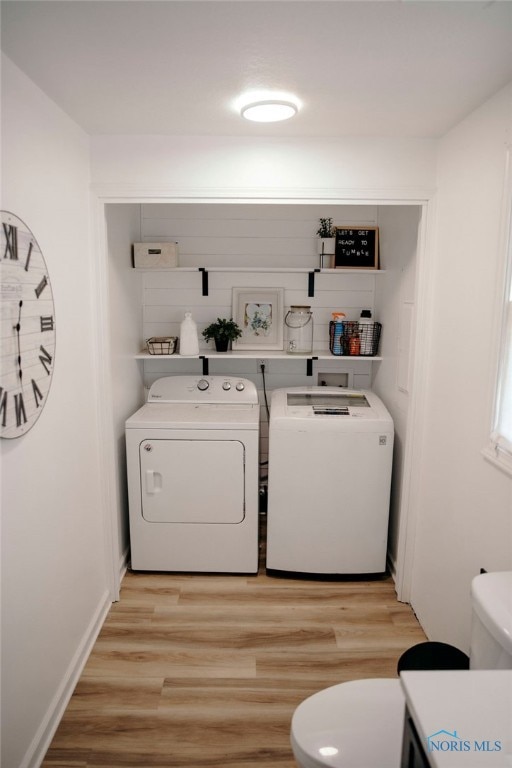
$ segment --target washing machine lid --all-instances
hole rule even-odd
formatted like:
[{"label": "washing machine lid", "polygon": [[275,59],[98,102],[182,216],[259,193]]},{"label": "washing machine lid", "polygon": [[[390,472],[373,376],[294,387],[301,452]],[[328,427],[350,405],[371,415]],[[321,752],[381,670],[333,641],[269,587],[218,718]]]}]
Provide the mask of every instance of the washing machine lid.
[{"label": "washing machine lid", "polygon": [[271,400],[271,424],[294,430],[300,422],[312,429],[342,429],[346,431],[374,429],[377,425],[384,431],[393,430],[393,423],[389,413],[380,399],[370,390],[359,390],[331,387],[316,386],[275,390]]},{"label": "washing machine lid", "polygon": [[322,393],[321,389],[310,392],[297,392],[289,391],[287,394],[287,409],[303,408],[307,408],[312,410],[313,415],[354,415],[356,408],[369,408],[370,405],[365,395],[361,392],[349,391],[345,392],[338,390],[335,392]]}]

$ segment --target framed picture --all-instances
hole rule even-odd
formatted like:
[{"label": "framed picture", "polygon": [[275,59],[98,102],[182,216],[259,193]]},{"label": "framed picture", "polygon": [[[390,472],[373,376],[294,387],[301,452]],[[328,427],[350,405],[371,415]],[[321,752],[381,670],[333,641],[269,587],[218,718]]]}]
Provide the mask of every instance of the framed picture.
[{"label": "framed picture", "polygon": [[335,245],[334,268],[344,268],[379,269],[379,227],[346,227],[336,227]]},{"label": "framed picture", "polygon": [[243,350],[283,350],[283,310],[284,288],[233,288],[233,318],[242,330],[242,336],[232,344],[232,349]]}]

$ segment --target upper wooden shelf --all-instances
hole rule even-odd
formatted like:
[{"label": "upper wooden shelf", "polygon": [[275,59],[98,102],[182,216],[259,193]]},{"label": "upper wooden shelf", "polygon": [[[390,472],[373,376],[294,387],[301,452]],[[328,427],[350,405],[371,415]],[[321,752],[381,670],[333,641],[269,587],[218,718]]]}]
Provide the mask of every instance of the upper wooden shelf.
[{"label": "upper wooden shelf", "polygon": [[308,297],[314,297],[315,293],[315,278],[317,274],[335,274],[339,275],[346,274],[377,274],[382,273],[386,270],[374,269],[348,269],[344,268],[328,269],[308,267],[291,267],[287,268],[275,267],[172,267],[165,269],[147,269],[135,268],[139,271],[144,272],[197,272],[201,274],[202,290],[202,296],[208,296],[209,292],[209,284],[208,277],[210,272],[255,273],[280,273],[284,274],[293,273],[300,273],[308,275],[308,283],[307,292]]}]

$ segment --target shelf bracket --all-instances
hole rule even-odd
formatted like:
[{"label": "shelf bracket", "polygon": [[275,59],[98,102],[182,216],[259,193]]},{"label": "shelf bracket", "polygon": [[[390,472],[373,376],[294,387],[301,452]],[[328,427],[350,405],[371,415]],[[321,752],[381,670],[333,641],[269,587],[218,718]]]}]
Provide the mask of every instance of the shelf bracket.
[{"label": "shelf bracket", "polygon": [[308,358],[307,361],[307,370],[306,374],[308,377],[313,375],[313,361],[319,360],[318,359],[318,357],[314,356],[315,357]]},{"label": "shelf bracket", "polygon": [[199,270],[202,274],[202,295],[204,296],[208,296],[209,289],[208,280],[208,272],[206,268],[200,266]]},{"label": "shelf bracket", "polygon": [[320,272],[320,268],[316,268],[308,273],[308,297],[315,297],[315,273]]},{"label": "shelf bracket", "polygon": [[201,354],[200,358],[202,361],[202,375],[205,376],[209,375],[209,361],[207,357]]}]

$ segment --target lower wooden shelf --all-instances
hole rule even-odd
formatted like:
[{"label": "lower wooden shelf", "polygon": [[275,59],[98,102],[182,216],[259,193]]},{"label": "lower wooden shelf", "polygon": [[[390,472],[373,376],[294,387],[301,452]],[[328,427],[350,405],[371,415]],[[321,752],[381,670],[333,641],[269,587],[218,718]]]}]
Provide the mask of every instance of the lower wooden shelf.
[{"label": "lower wooden shelf", "polygon": [[314,351],[310,354],[290,354],[283,351],[265,350],[252,350],[220,352],[205,350],[196,356],[184,356],[179,354],[165,355],[154,355],[144,352],[135,355],[135,359],[146,360],[166,360],[170,361],[183,360],[202,360],[202,375],[207,376],[209,372],[209,360],[257,359],[276,360],[276,359],[306,361],[306,376],[313,376],[313,364],[315,360],[360,361],[370,362],[382,360],[381,356],[354,356],[346,355],[342,356],[334,355],[325,350]]},{"label": "lower wooden shelf", "polygon": [[144,352],[135,355],[135,359],[149,360],[162,359],[169,360],[214,359],[273,359],[322,360],[333,360],[374,361],[379,361],[383,359],[381,356],[368,356],[334,355],[329,352],[323,351],[314,351],[309,354],[292,354],[281,351],[258,350],[250,351],[239,351],[217,352],[214,350],[205,350],[194,356],[184,356],[177,353],[169,355],[155,355]]}]

